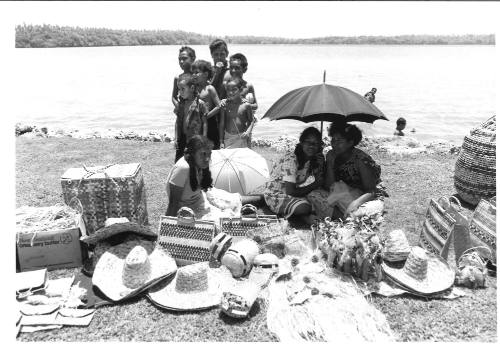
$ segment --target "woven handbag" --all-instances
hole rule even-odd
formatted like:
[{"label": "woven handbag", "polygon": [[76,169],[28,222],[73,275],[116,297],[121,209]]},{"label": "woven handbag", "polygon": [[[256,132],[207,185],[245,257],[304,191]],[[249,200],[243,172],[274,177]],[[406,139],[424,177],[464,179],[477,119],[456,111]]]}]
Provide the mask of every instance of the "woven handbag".
[{"label": "woven handbag", "polygon": [[[481,200],[477,206],[473,214],[469,225],[469,229],[472,247],[478,247],[478,252],[483,258],[488,259],[496,266],[496,206],[485,200]],[[477,246],[484,246],[491,250],[491,254],[486,249]]]},{"label": "woven handbag", "polygon": [[431,199],[424,220],[420,237],[419,245],[430,252],[440,256],[447,260],[449,245],[452,239],[452,231],[456,221],[450,213],[449,214],[438,201]]},{"label": "woven handbag", "polygon": [[183,207],[178,210],[177,217],[165,216],[161,216],[158,235],[158,244],[166,249],[176,261],[177,265],[181,266],[210,260],[210,246],[215,234],[215,225],[213,221],[207,221],[195,220],[195,215],[192,209],[187,207]]},{"label": "woven handbag", "polygon": [[478,127],[472,130],[470,134],[465,137],[455,166],[454,185],[460,197],[465,201],[473,205],[477,205],[481,199],[489,199],[496,195],[496,116],[493,116]]},{"label": "woven handbag", "polygon": [[241,217],[235,218],[220,218],[220,231],[228,234],[233,237],[233,242],[245,238],[248,230],[268,225],[272,223],[277,223],[278,219],[276,215],[258,215],[256,207],[250,204],[244,204],[241,209]]}]

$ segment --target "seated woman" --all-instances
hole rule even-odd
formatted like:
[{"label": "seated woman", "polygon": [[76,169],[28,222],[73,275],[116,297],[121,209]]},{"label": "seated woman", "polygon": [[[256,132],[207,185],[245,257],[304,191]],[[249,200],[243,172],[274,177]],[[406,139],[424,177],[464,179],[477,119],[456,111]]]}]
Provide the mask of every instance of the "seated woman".
[{"label": "seated woman", "polygon": [[264,200],[271,210],[280,216],[287,218],[293,215],[301,217],[305,222],[310,223],[314,220],[314,216],[311,215],[312,209],[310,202],[306,199],[307,195],[316,189],[320,188],[323,184],[323,176],[325,160],[322,151],[322,139],[321,134],[317,128],[313,127],[308,127],[301,134],[298,143],[293,151],[288,152],[278,160],[274,162],[270,175],[270,180],[266,185],[266,189],[264,192]]},{"label": "seated woman", "polygon": [[323,189],[315,191],[309,195],[308,199],[316,210],[317,216],[321,218],[330,217],[334,219],[344,218],[350,215],[366,202],[376,199],[382,199],[388,196],[380,180],[381,168],[369,155],[356,147],[362,139],[362,134],[359,128],[351,124],[344,123],[332,124],[329,129],[332,149],[326,154],[326,168]]},{"label": "seated woman", "polygon": [[186,145],[184,156],[177,161],[171,170],[167,178],[167,184],[168,204],[166,215],[171,216],[176,216],[178,210],[182,207],[188,207],[193,210],[197,219],[213,220],[217,222],[217,218],[224,216],[234,216],[238,214],[242,204],[252,203],[256,204],[263,198],[260,196],[242,196],[237,193],[231,193],[218,189],[212,187],[212,179],[209,167],[213,144],[206,137],[199,135],[195,135],[189,139]]}]

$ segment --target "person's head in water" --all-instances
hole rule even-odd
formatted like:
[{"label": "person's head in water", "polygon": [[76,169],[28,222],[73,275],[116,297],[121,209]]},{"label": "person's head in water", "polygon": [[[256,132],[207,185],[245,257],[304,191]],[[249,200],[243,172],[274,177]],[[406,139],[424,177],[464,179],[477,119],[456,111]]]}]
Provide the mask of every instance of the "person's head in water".
[{"label": "person's head in water", "polygon": [[[195,135],[187,141],[184,153],[184,157],[190,168],[190,184],[192,189],[195,190],[200,186],[202,190],[206,190],[212,186],[212,179],[209,167],[213,145],[207,137],[199,135]],[[198,180],[198,174],[201,170],[201,181]]]},{"label": "person's head in water", "polygon": [[331,145],[336,154],[339,155],[349,151],[359,144],[362,139],[362,133],[360,129],[356,126],[348,123],[335,124],[331,123],[329,130],[329,135],[331,138]]},{"label": "person's head in water", "polygon": [[406,122],[405,118],[401,117],[397,119],[396,124],[396,130],[395,135],[404,135],[403,130],[404,130],[406,126]]}]

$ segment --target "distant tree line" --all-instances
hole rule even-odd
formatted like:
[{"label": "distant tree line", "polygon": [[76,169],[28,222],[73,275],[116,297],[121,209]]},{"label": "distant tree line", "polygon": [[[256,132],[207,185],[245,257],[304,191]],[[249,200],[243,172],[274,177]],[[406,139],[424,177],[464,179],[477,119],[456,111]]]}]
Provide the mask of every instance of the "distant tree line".
[{"label": "distant tree line", "polygon": [[117,30],[102,28],[88,28],[46,25],[28,25],[24,24],[16,26],[16,48],[86,47],[105,46],[169,45],[180,45],[184,44],[195,45],[209,44],[214,38],[223,38],[227,43],[242,44],[387,44],[417,44],[441,44],[472,44],[495,45],[495,38],[494,34],[480,35],[410,35],[388,36],[335,36],[301,39],[294,39],[275,37],[241,36],[228,36],[218,37],[210,35],[204,35],[190,32],[169,30]]}]

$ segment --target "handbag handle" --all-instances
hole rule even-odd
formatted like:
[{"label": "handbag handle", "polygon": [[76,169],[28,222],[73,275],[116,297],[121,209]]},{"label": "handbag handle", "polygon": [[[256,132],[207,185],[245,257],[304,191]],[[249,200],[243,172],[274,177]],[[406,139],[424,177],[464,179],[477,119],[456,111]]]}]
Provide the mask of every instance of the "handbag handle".
[{"label": "handbag handle", "polygon": [[459,200],[459,199],[454,196],[450,196],[449,199],[449,200],[455,202],[461,209],[462,207],[462,206]]},{"label": "handbag handle", "polygon": [[182,207],[178,210],[177,215],[177,222],[179,225],[192,226],[195,224],[195,216],[194,212],[191,208],[187,207]]},{"label": "handbag handle", "polygon": [[[250,204],[246,204],[242,206],[240,210],[241,217],[243,218],[244,213],[246,217],[251,216],[249,215],[254,215],[254,216],[257,220],[258,216],[257,213],[257,209],[254,205]],[[249,210],[249,213],[245,213],[246,212],[248,212]]]}]

